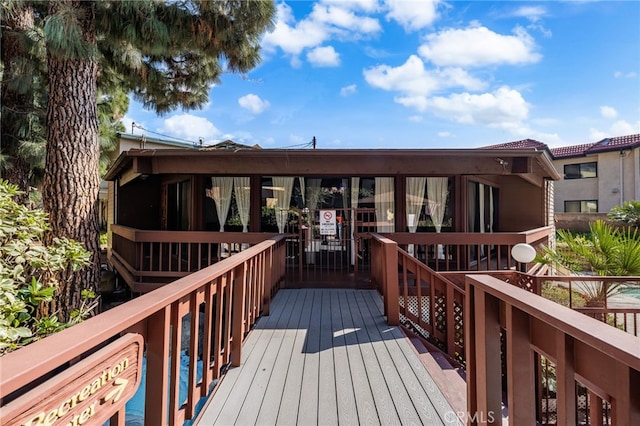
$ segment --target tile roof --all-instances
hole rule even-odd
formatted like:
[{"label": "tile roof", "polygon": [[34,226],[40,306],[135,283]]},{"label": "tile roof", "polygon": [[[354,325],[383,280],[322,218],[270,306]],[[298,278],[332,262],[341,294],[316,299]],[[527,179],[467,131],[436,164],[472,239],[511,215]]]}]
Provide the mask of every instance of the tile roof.
[{"label": "tile roof", "polygon": [[535,148],[544,149],[548,149],[547,144],[531,139],[522,140],[493,145],[482,147],[482,149],[528,149]]},{"label": "tile roof", "polygon": [[616,137],[606,138],[594,143],[570,146],[564,147],[552,148],[551,153],[555,159],[582,156],[602,152],[615,151],[640,147],[640,134],[635,134],[633,135],[629,135]]},{"label": "tile roof", "polygon": [[560,158],[580,156],[584,155],[589,148],[595,144],[593,143],[586,144],[576,145],[563,147],[551,148],[550,150],[554,158]]}]

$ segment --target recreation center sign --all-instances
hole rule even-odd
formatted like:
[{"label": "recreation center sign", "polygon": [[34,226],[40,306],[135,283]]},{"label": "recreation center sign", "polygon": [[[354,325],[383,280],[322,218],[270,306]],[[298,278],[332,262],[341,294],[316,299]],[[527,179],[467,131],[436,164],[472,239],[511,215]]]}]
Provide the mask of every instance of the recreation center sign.
[{"label": "recreation center sign", "polygon": [[30,426],[44,426],[61,425],[76,426],[86,424],[102,424],[120,410],[135,393],[140,383],[144,340],[141,335],[131,333],[124,336],[23,395],[18,399],[2,407],[0,413],[3,424]]}]

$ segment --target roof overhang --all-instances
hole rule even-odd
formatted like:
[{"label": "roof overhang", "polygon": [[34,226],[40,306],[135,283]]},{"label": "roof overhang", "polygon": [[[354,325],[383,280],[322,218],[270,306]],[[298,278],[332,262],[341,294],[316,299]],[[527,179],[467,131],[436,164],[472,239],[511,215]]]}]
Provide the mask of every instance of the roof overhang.
[{"label": "roof overhang", "polygon": [[106,175],[106,180],[114,180],[124,175],[178,174],[241,175],[288,175],[293,176],[306,175],[325,176],[358,175],[362,176],[407,175],[427,176],[432,175],[517,175],[540,186],[545,179],[559,180],[560,176],[553,165],[547,151],[518,149],[512,150],[470,149],[396,150],[382,149],[360,150],[249,150],[230,151],[175,149],[156,150],[130,150],[122,153]]}]

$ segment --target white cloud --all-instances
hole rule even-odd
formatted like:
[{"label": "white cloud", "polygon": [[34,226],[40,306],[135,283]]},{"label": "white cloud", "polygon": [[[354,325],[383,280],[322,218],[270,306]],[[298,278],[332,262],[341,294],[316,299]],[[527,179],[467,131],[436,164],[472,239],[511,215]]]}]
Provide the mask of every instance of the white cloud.
[{"label": "white cloud", "polygon": [[356,84],[352,84],[341,88],[340,93],[340,95],[344,97],[352,95],[356,93],[357,89],[357,88]]},{"label": "white cloud", "polygon": [[523,123],[527,119],[529,111],[529,105],[518,91],[505,86],[498,89],[492,93],[476,94],[463,93],[451,95],[447,97],[435,97],[426,101],[426,108],[437,115],[465,124],[478,124],[505,129],[517,134],[522,133],[527,128]]},{"label": "white cloud", "polygon": [[378,0],[347,0],[349,1],[341,0],[323,0],[323,3],[333,5],[339,5],[343,7],[347,7],[352,10],[361,10],[367,12],[374,12],[379,9],[379,5]]},{"label": "white cloud", "polygon": [[519,65],[538,62],[542,56],[536,52],[536,45],[534,39],[521,27],[515,27],[513,35],[504,35],[496,33],[483,26],[478,26],[465,29],[447,29],[438,33],[434,33],[427,36],[426,41],[419,49],[419,55],[439,66],[453,66],[474,67],[501,64]]},{"label": "white cloud", "polygon": [[396,91],[402,94],[401,103],[421,110],[426,102],[423,98],[441,89],[455,87],[461,87],[468,90],[480,90],[485,88],[485,83],[473,77],[460,68],[447,68],[435,70],[426,70],[422,60],[415,55],[411,55],[404,64],[397,67],[392,67],[388,65],[381,65],[367,69],[363,72],[365,79],[371,86],[390,91]]},{"label": "white cloud", "polygon": [[625,72],[617,71],[614,73],[614,77],[617,78],[633,78],[637,77],[637,73],[632,71],[630,72]]},{"label": "white cloud", "polygon": [[359,16],[349,9],[349,2],[334,4],[326,4],[316,3],[310,16],[313,21],[322,23],[351,31],[355,33],[360,33],[367,34],[376,33],[381,30],[381,26],[377,19],[365,16]]},{"label": "white cloud", "polygon": [[196,141],[200,138],[207,140],[214,138],[220,134],[220,131],[207,119],[186,113],[174,115],[165,119],[161,128],[160,131],[165,134],[189,140]]},{"label": "white cloud", "polygon": [[[283,2],[277,4],[277,17],[274,31],[264,35],[262,42],[262,46],[265,51],[273,53],[279,48],[287,55],[298,55],[307,49],[319,46],[323,43],[334,38],[338,38],[342,40],[359,39],[380,32],[382,28],[378,20],[367,16],[358,15],[356,11],[363,10],[368,11],[372,10],[373,3],[369,1],[360,1],[356,2],[323,2],[314,4],[312,11],[307,17],[296,22],[293,12],[290,6]],[[292,60],[292,65],[298,64],[296,60]]]},{"label": "white cloud", "polygon": [[440,2],[439,0],[414,0],[410,1],[404,0],[385,0],[384,3],[389,11],[386,15],[387,19],[397,21],[407,32],[421,29],[430,26],[437,18],[437,7]]},{"label": "white cloud", "polygon": [[270,107],[270,103],[267,101],[262,99],[258,96],[254,94],[248,94],[241,97],[238,100],[239,105],[254,114],[260,114]]},{"label": "white cloud", "polygon": [[606,106],[601,106],[600,109],[601,116],[605,118],[612,119],[616,118],[617,116],[617,112],[614,107]]},{"label": "white cloud", "polygon": [[307,59],[313,66],[320,67],[335,67],[340,65],[340,57],[339,55],[332,46],[327,46],[325,47],[317,47],[307,53]]},{"label": "white cloud", "polygon": [[640,120],[634,124],[623,120],[619,120],[612,124],[611,129],[611,136],[621,136],[640,133]]},{"label": "white cloud", "polygon": [[328,30],[323,24],[310,20],[302,20],[296,24],[291,7],[282,1],[277,6],[277,19],[274,31],[265,35],[262,42],[262,47],[268,51],[273,51],[278,47],[282,49],[285,53],[297,55],[305,48],[316,46],[320,44],[328,38]]},{"label": "white cloud", "polygon": [[408,118],[409,121],[416,123],[418,123],[423,121],[423,117],[419,115],[413,115]]},{"label": "white cloud", "polygon": [[607,133],[601,131],[593,128],[591,128],[589,132],[589,134],[590,140],[595,141],[599,141],[607,137]]},{"label": "white cloud", "polygon": [[437,133],[438,136],[443,138],[447,138],[453,136],[453,134],[447,131],[441,131]]},{"label": "white cloud", "polygon": [[547,11],[545,7],[541,6],[521,6],[512,12],[510,16],[520,17],[524,17],[528,19],[533,22],[540,20],[543,16],[547,15]]}]

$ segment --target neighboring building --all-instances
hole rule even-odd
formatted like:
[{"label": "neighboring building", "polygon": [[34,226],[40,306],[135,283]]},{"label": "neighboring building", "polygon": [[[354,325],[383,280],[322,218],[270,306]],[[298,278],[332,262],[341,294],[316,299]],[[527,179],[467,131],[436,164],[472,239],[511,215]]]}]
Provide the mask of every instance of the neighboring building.
[{"label": "neighboring building", "polygon": [[594,143],[555,148],[550,149],[554,159],[554,165],[563,179],[555,183],[555,213],[599,213],[606,214],[615,206],[631,200],[640,200],[640,134],[625,136],[607,138]]},{"label": "neighboring building", "polygon": [[555,167],[562,178],[553,184],[553,198],[556,226],[575,231],[587,231],[592,220],[605,219],[608,212],[614,207],[630,200],[640,200],[640,134],[606,138],[597,142],[549,149],[545,143],[529,139],[490,146],[485,149],[533,149],[544,150],[550,153]]}]

